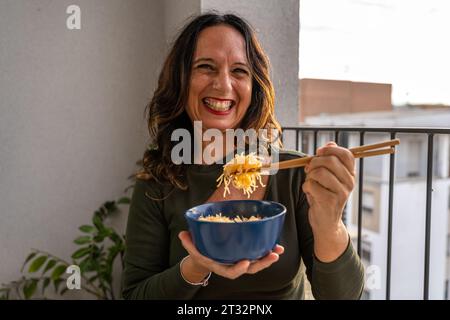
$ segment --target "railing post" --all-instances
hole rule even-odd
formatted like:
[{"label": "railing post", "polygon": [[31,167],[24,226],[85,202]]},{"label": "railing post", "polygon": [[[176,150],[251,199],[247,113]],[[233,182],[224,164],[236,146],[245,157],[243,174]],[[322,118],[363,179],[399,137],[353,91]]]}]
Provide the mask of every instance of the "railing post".
[{"label": "railing post", "polygon": [[315,154],[316,152],[318,140],[318,131],[316,130],[314,130],[314,148],[312,154]]},{"label": "railing post", "polygon": [[434,149],[433,140],[434,136],[431,132],[428,135],[428,147],[427,170],[427,174],[426,197],[426,215],[425,238],[425,254],[424,261],[425,259],[424,272],[424,286],[423,299],[428,301],[429,297],[429,276],[430,254],[430,248],[431,214],[432,192],[433,164],[433,155]]},{"label": "railing post", "polygon": [[[387,254],[386,277],[386,300],[390,300],[390,295],[391,273],[391,260],[392,238],[392,229],[393,207],[394,184],[395,174],[395,153],[390,155],[389,178],[389,186],[388,209],[388,230],[387,237],[388,235],[387,244]],[[391,131],[391,140],[396,138],[396,133]]]},{"label": "railing post", "polygon": [[[362,227],[362,211],[363,181],[364,159],[360,157],[359,161],[358,194],[358,225],[357,246],[357,252],[360,257],[361,257],[361,249]],[[364,136],[365,132],[363,131],[361,132],[360,133],[360,146],[364,144]]]}]

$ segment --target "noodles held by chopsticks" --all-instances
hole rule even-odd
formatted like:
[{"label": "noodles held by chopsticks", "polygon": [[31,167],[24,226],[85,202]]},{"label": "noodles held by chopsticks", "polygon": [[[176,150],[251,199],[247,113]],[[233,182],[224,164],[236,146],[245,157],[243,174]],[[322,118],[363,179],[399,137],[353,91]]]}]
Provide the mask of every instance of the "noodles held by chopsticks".
[{"label": "noodles held by chopsticks", "polygon": [[224,199],[227,193],[230,194],[229,184],[232,184],[236,189],[241,190],[250,198],[251,193],[255,191],[257,187],[257,182],[264,187],[260,172],[262,165],[261,159],[253,153],[246,155],[242,154],[236,154],[235,158],[234,158],[224,165],[224,170],[222,175],[217,180],[219,188],[222,183],[224,184]]}]

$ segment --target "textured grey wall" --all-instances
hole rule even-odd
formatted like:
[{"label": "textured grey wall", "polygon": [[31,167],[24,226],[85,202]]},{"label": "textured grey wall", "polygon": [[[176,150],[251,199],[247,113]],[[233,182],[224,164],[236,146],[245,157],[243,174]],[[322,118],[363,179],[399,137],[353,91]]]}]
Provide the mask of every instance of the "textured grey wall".
[{"label": "textured grey wall", "polygon": [[[68,260],[75,245],[70,242],[78,234],[77,227],[89,221],[93,211],[106,200],[117,199],[127,185],[126,177],[135,169],[134,163],[142,154],[146,137],[146,126],[143,120],[144,107],[151,95],[161,61],[161,50],[164,41],[162,1],[134,0],[76,0],[81,9],[81,30],[67,30],[66,25],[66,8],[75,1],[47,0],[0,0],[0,255],[0,283],[12,280],[19,276],[20,265],[31,248],[45,249]],[[127,216],[116,219],[117,226],[123,231]]]},{"label": "textured grey wall", "polygon": [[282,126],[290,126],[297,125],[298,121],[298,76],[299,64],[298,60],[299,38],[299,0],[230,0],[226,1],[220,0],[202,0],[202,12],[215,9],[221,12],[233,12],[242,16],[248,20],[256,30],[259,38],[271,62],[272,68],[272,78],[274,83],[276,94],[276,114]]},{"label": "textured grey wall", "polygon": [[201,12],[201,0],[164,0],[164,17],[166,48],[170,45],[180,30],[191,16],[197,14]]}]

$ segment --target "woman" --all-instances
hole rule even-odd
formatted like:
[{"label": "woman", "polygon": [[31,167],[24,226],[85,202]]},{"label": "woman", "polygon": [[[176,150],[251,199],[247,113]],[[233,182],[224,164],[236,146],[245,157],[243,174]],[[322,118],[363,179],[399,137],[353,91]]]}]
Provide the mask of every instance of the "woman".
[{"label": "woman", "polygon": [[[171,139],[172,131],[183,128],[193,133],[193,121],[201,121],[204,130],[214,128],[223,132],[227,129],[281,129],[274,115],[274,92],[269,76],[269,63],[252,30],[246,22],[234,15],[205,14],[195,18],[182,30],[166,60],[159,79],[158,87],[149,106],[148,127],[155,145],[144,153],[144,167],[135,186],[129,216],[126,237],[127,245],[123,278],[123,297],[129,299],[304,299],[304,272],[300,267],[303,260],[315,299],[358,299],[362,293],[364,273],[362,265],[351,244],[348,233],[341,219],[344,206],[354,185],[354,157],[348,150],[331,143],[319,149],[318,156],[304,169],[281,170],[275,175],[265,178],[263,187],[259,187],[250,198],[278,201],[287,207],[285,224],[280,242],[271,253],[255,262],[245,260],[230,266],[217,263],[199,253],[192,242],[183,213],[191,207],[207,202],[223,200],[223,186],[216,189],[216,180],[222,171],[222,164],[187,164],[175,165],[171,158],[171,151],[175,143]],[[230,186],[231,193],[226,199],[246,199],[246,195]],[[280,161],[302,155],[280,152]]]}]

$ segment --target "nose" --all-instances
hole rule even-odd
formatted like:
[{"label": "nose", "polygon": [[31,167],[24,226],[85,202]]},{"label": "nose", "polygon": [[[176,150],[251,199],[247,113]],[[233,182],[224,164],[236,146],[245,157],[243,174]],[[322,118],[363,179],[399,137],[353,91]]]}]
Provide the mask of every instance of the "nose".
[{"label": "nose", "polygon": [[213,80],[213,89],[220,91],[222,93],[227,93],[231,91],[232,89],[232,85],[231,78],[228,72],[222,71],[223,72],[219,72]]}]

